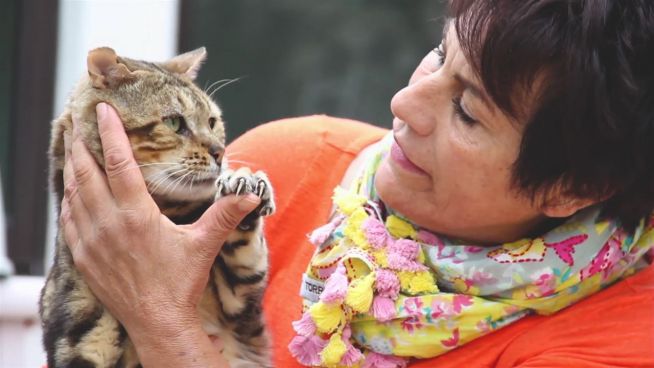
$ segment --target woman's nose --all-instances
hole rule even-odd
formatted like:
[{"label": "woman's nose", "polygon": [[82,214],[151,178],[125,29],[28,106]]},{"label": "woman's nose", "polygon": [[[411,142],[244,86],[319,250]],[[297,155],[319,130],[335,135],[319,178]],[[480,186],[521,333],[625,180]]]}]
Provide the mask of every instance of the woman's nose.
[{"label": "woman's nose", "polygon": [[423,78],[403,88],[394,95],[391,101],[391,110],[394,116],[404,122],[419,135],[429,135],[433,130],[438,119],[437,111],[441,110],[438,105],[438,99],[435,91],[433,87],[433,81]]}]

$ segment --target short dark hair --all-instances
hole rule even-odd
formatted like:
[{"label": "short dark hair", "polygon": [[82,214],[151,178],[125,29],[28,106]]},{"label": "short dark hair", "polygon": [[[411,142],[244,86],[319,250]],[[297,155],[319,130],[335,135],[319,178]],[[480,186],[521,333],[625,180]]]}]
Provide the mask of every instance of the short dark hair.
[{"label": "short dark hair", "polygon": [[603,201],[603,214],[620,219],[624,225],[631,227],[654,209],[654,0],[451,0],[449,10],[462,48],[487,92],[500,109],[516,119],[520,114],[520,90],[526,91],[538,80],[538,88],[535,106],[530,106],[519,155],[514,165],[513,174],[515,185],[535,198],[560,189],[566,194]]}]

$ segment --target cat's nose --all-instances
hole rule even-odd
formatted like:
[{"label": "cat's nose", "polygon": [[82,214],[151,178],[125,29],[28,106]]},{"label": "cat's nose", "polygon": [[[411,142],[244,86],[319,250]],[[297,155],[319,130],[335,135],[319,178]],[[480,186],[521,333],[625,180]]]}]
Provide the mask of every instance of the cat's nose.
[{"label": "cat's nose", "polygon": [[210,146],[208,150],[210,155],[214,158],[217,164],[220,164],[222,160],[224,152],[224,148],[220,145],[215,144]]}]

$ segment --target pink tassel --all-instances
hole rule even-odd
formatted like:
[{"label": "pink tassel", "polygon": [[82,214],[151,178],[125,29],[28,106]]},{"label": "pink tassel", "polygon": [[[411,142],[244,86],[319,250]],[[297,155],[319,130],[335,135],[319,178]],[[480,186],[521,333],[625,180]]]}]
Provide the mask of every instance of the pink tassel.
[{"label": "pink tassel", "polygon": [[395,303],[389,298],[380,296],[376,296],[373,301],[372,313],[376,320],[382,322],[386,322],[393,319],[396,315]]},{"label": "pink tassel", "polygon": [[362,227],[368,241],[374,249],[379,249],[384,247],[387,245],[388,237],[388,233],[384,224],[375,218],[371,216],[366,219],[363,224]]},{"label": "pink tassel", "polygon": [[364,364],[363,363],[362,368],[405,368],[407,365],[407,361],[400,357],[395,357],[390,355],[386,355],[380,354],[374,352],[370,352],[366,357]]},{"label": "pink tassel", "polygon": [[388,246],[388,264],[390,269],[404,271],[422,271],[428,269],[424,266],[416,261],[420,248],[419,244],[414,241],[406,239],[400,239]]},{"label": "pink tassel", "polygon": [[384,269],[378,269],[376,273],[375,287],[379,295],[385,297],[395,300],[399,294],[400,288],[400,283],[398,277],[391,271]]},{"label": "pink tassel", "polygon": [[419,241],[424,244],[431,245],[437,245],[439,242],[439,238],[434,234],[430,232],[424,230],[420,230],[417,235],[418,241]]},{"label": "pink tassel", "polygon": [[320,296],[320,300],[326,303],[331,303],[336,302],[341,303],[344,299],[347,293],[348,287],[348,280],[346,274],[346,270],[342,263],[337,268],[328,279],[325,284],[325,288]]},{"label": "pink tassel", "polygon": [[330,222],[314,230],[309,236],[309,241],[316,246],[320,246],[326,241],[336,228],[336,227],[340,225],[344,218],[345,217],[341,215],[336,217]]},{"label": "pink tassel", "polygon": [[342,358],[340,364],[347,367],[355,366],[363,360],[364,356],[360,350],[351,344],[347,344],[348,348],[346,352]]},{"label": "pink tassel", "polygon": [[408,260],[415,261],[417,258],[420,247],[418,243],[412,240],[406,239],[399,239],[393,244],[389,248],[389,254],[396,254]]},{"label": "pink tassel", "polygon": [[319,366],[321,363],[321,359],[319,354],[327,344],[328,342],[316,336],[307,337],[301,336],[295,336],[288,347],[293,357],[295,357],[299,363],[305,366]]},{"label": "pink tassel", "polygon": [[347,347],[347,351],[341,360],[340,365],[348,367],[355,366],[360,363],[364,356],[360,350],[352,345],[350,341],[351,335],[351,328],[347,324],[342,333],[342,338],[345,343]]},{"label": "pink tassel", "polygon": [[305,312],[302,316],[300,320],[294,321],[292,323],[293,328],[298,335],[305,336],[310,336],[315,334],[316,330],[316,326],[309,313],[310,312]]},{"label": "pink tassel", "polygon": [[332,233],[335,227],[331,222],[327,224],[322,226],[314,230],[309,236],[309,240],[313,245],[318,246],[322,245],[329,237]]}]

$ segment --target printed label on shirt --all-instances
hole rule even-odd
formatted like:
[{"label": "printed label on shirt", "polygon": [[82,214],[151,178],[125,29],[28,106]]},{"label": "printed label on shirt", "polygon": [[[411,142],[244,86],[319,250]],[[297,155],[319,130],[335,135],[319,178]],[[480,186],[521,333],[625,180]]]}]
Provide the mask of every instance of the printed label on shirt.
[{"label": "printed label on shirt", "polygon": [[320,294],[324,291],[324,283],[318,280],[311,278],[307,274],[303,274],[303,280],[300,292],[300,295],[304,298],[313,302],[318,302]]}]

